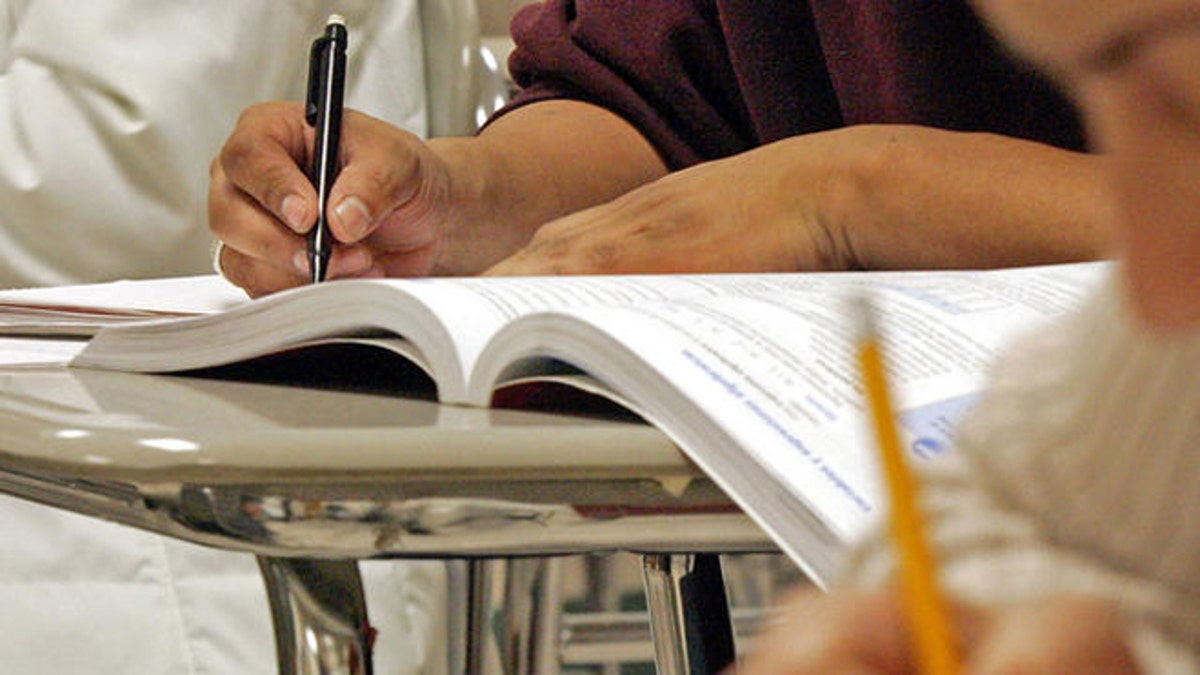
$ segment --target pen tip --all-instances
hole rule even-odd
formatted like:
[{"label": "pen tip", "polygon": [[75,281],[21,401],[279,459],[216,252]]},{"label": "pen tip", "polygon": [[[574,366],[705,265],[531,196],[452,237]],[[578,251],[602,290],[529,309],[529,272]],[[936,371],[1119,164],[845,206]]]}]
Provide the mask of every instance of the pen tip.
[{"label": "pen tip", "polygon": [[338,14],[331,14],[327,20],[327,25],[338,25],[345,26],[346,24],[344,17]]}]

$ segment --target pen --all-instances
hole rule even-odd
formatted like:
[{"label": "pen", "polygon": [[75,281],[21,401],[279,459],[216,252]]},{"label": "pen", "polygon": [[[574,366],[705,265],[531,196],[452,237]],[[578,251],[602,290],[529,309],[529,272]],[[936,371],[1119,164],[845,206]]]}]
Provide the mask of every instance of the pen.
[{"label": "pen", "polygon": [[339,154],[348,36],[344,18],[335,14],[328,18],[324,34],[311,44],[306,109],[306,121],[315,128],[315,138],[310,177],[318,194],[318,220],[308,234],[307,244],[312,282],[316,283],[325,280],[333,243],[327,217],[329,195],[339,168]]},{"label": "pen", "polygon": [[903,456],[873,307],[869,298],[863,294],[856,302],[857,327],[860,342],[858,356],[869,405],[870,418],[875,432],[884,478],[890,498],[890,531],[899,561],[904,600],[921,670],[925,675],[952,675],[958,671],[958,659],[944,601],[936,580],[935,561],[927,541],[922,516],[919,510],[919,487]]}]

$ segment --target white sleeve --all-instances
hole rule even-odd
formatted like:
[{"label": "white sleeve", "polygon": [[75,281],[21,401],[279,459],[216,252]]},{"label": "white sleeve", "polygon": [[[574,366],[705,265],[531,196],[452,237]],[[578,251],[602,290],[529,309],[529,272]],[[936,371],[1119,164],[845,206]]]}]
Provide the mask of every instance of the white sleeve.
[{"label": "white sleeve", "polygon": [[[1196,654],[1187,648],[1185,640],[1174,639],[1169,628],[1189,612],[1187,603],[1153,581],[1105,565],[1101,559],[1051,544],[1039,533],[1035,519],[1000,505],[973,484],[963,462],[951,459],[924,473],[932,539],[937,554],[941,581],[948,593],[960,599],[996,606],[1067,594],[1083,594],[1112,600],[1123,606],[1130,616],[1129,645],[1144,675],[1200,675]],[[858,544],[841,584],[878,588],[890,583],[895,571],[895,558],[885,531],[877,529]]]},{"label": "white sleeve", "polygon": [[[7,3],[8,41],[0,86],[0,286],[54,284],[207,272],[209,239],[205,213],[209,165],[244,107],[263,100],[303,98],[310,42],[337,3],[320,1],[250,2],[243,0],[107,0],[103,2],[33,0]],[[396,59],[401,73],[420,73],[420,44],[414,0],[391,3],[352,3],[350,21],[370,28],[362,32],[391,50],[417,55],[416,61]],[[398,90],[391,95],[407,105],[402,118],[423,106],[423,96]],[[401,74],[387,85],[409,82],[422,87],[420,79]],[[388,97],[378,94],[372,101],[386,109]]]},{"label": "white sleeve", "polygon": [[[1125,609],[1130,619],[1129,643],[1145,675],[1200,675],[1195,655],[1172,632],[1192,612],[1190,599],[1177,596],[1170,588],[1106,562],[1103,557],[1052,543],[1043,535],[1036,517],[999,502],[975,482],[965,462],[958,456],[941,460],[923,472],[931,538],[937,553],[941,581],[952,596],[994,606],[1068,594],[1081,594],[1113,600]],[[877,588],[889,582],[894,572],[894,558],[890,543],[882,529],[872,533],[857,547],[844,583]]]},{"label": "white sleeve", "polygon": [[[1080,310],[1032,333],[1008,349],[993,367],[985,395],[957,431],[958,450],[932,462],[918,463],[925,486],[924,499],[943,583],[958,597],[996,605],[1068,594],[1110,599],[1121,607],[1130,623],[1130,643],[1145,673],[1200,673],[1200,527],[1192,505],[1200,503],[1200,483],[1196,482],[1200,420],[1194,413],[1200,403],[1200,333],[1163,339],[1146,332],[1127,311],[1119,285],[1110,278]],[[891,559],[884,539],[877,535],[861,548],[853,566],[858,583],[878,584],[890,575]]]}]

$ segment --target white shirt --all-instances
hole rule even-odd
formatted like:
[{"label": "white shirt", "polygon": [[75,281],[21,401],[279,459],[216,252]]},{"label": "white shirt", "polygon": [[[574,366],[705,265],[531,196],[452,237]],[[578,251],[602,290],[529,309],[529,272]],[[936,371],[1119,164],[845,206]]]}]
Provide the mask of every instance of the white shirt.
[{"label": "white shirt", "polygon": [[[986,395],[961,427],[958,451],[924,467],[926,501],[944,582],[959,596],[990,603],[1002,603],[1080,592],[1117,601],[1130,615],[1132,644],[1144,673],[1170,675],[1200,673],[1200,442],[1200,331],[1168,338],[1154,335],[1134,321],[1116,280],[1112,279],[1079,311],[1025,338],[996,363]],[[885,541],[878,536],[860,551],[851,576],[859,581],[882,582],[892,565]]]},{"label": "white shirt", "polygon": [[199,273],[210,271],[206,202],[209,165],[243,109],[257,101],[304,98],[310,41],[320,33],[330,12],[344,15],[351,32],[347,104],[423,135],[425,128],[424,71],[416,0],[379,1],[257,0],[9,0],[0,7],[0,221],[0,286],[48,285]]},{"label": "white shirt", "polygon": [[[344,15],[351,33],[347,104],[420,134],[425,131],[425,86],[417,0],[11,0],[0,7],[0,286],[38,285],[200,273],[210,271],[206,202],[209,165],[244,107],[264,100],[304,98],[309,46],[331,12]],[[258,569],[252,557],[210,549],[0,496],[0,671],[7,673],[109,674],[276,673],[270,618]],[[444,667],[444,587],[440,562],[364,564],[371,622],[378,628],[377,673],[437,673]]]}]

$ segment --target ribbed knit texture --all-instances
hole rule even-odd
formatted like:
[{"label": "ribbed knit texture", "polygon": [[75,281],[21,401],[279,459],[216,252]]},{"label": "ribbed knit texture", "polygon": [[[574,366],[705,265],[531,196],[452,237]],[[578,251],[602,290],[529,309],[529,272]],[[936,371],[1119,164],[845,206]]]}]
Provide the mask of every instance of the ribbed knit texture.
[{"label": "ribbed knit texture", "polygon": [[[995,366],[988,393],[960,429],[959,450],[946,461],[925,467],[927,501],[945,584],[960,596],[992,602],[1008,602],[1063,593],[1089,593],[1119,600],[1133,617],[1132,641],[1146,673],[1200,673],[1200,451],[1200,331],[1168,338],[1155,335],[1134,322],[1115,279],[1107,284],[1076,314],[1037,331],[1012,348]],[[882,538],[865,543],[853,567],[851,580],[880,582],[891,569],[890,555]]]}]

